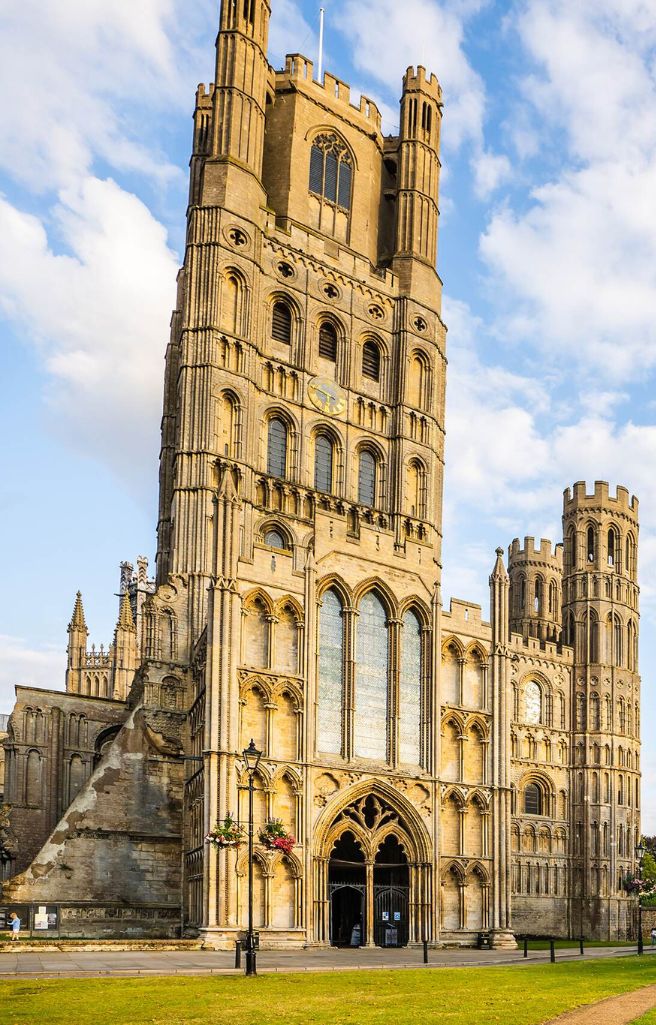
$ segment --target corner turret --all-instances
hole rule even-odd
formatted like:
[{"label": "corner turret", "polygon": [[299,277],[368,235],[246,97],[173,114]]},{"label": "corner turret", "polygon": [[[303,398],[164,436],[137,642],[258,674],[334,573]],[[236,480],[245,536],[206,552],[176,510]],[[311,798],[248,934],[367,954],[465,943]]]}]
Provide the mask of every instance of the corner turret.
[{"label": "corner turret", "polygon": [[534,538],[527,535],[522,549],[519,539],[514,539],[509,549],[510,603],[510,630],[523,635],[524,639],[535,637],[542,641],[559,642],[562,630],[562,592],[563,546],[559,543],[553,549],[551,541],[542,538],[537,547]]}]

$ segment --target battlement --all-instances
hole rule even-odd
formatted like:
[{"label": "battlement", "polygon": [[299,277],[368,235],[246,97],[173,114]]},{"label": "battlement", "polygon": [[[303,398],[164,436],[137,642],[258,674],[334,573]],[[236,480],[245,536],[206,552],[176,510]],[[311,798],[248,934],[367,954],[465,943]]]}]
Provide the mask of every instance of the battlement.
[{"label": "battlement", "polygon": [[587,485],[585,481],[577,481],[572,488],[566,488],[563,493],[564,515],[570,514],[580,508],[606,506],[616,512],[620,510],[637,519],[638,514],[639,502],[635,495],[631,496],[627,488],[621,485],[617,485],[615,495],[610,494],[609,482],[605,481],[594,481],[594,492],[588,494]]},{"label": "battlement", "polygon": [[364,120],[368,131],[374,130],[380,133],[382,126],[382,116],[375,102],[365,96],[361,96],[359,106],[351,103],[350,86],[327,71],[323,74],[323,82],[314,81],[314,62],[300,54],[286,55],[284,68],[280,71],[276,71],[276,86],[289,83],[301,84],[311,92],[320,91],[324,98],[334,103],[343,104],[350,117],[359,114]]},{"label": "battlement", "polygon": [[199,83],[196,94],[196,108],[210,108],[212,103],[215,87],[214,83],[210,83],[208,87],[203,83]]},{"label": "battlement", "polygon": [[549,566],[558,572],[562,572],[563,564],[563,547],[562,543],[553,544],[549,539],[541,538],[538,547],[533,536],[525,536],[523,548],[519,539],[515,537],[508,549],[509,566],[521,563],[534,562]]},{"label": "battlement", "polygon": [[433,72],[428,78],[426,69],[420,64],[415,71],[414,67],[409,66],[403,78],[403,92],[416,91],[421,91],[432,95],[439,105],[443,105],[443,99],[442,90],[436,75]]}]

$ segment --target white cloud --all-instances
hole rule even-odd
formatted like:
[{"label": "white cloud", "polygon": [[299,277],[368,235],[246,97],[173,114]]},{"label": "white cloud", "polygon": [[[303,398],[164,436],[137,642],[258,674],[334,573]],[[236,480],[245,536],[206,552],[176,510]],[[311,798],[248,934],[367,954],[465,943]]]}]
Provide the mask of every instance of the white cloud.
[{"label": "white cloud", "polygon": [[22,4],[5,5],[0,19],[0,92],[4,98],[0,114],[0,167],[22,184],[38,192],[59,188],[88,173],[98,156],[115,168],[138,171],[165,180],[178,173],[153,147],[145,109],[179,102],[177,94],[181,76],[169,36],[176,8],[175,0],[140,0],[137,17],[133,6],[125,3],[108,3],[103,0],[70,0],[56,4],[44,4],[34,0],[23,0]]},{"label": "white cloud", "polygon": [[316,62],[316,55],[318,51],[317,38],[315,31],[304,18],[298,4],[293,0],[275,0],[272,7],[269,35],[269,60],[277,67],[281,67],[285,56],[290,53],[300,53]]},{"label": "white cloud", "polygon": [[367,73],[386,87],[400,91],[400,81],[408,66],[422,64],[437,75],[443,88],[448,114],[448,130],[445,134],[445,145],[456,148],[466,139],[480,143],[485,101],[483,82],[468,61],[464,49],[464,27],[466,18],[479,9],[480,3],[445,6],[432,0],[407,0],[402,5],[394,0],[347,0],[340,17],[339,26],[353,48],[352,58],[356,67]]},{"label": "white cloud", "polygon": [[143,486],[143,467],[152,464],[157,450],[157,426],[160,418],[163,356],[168,339],[170,312],[174,304],[177,259],[167,246],[166,232],[141,201],[112,182],[89,177],[77,188],[66,190],[53,214],[54,229],[68,251],[56,254],[40,219],[19,211],[5,200],[0,200],[0,305],[35,341],[51,377],[50,402],[59,423],[83,450],[102,457],[139,492]]},{"label": "white cloud", "polygon": [[486,199],[504,183],[510,179],[512,172],[510,161],[505,155],[492,153],[484,150],[473,160],[474,180],[474,186],[477,196],[482,199]]},{"label": "white cloud", "polygon": [[62,647],[47,646],[38,648],[30,647],[23,638],[0,633],[0,712],[9,712],[14,705],[14,689],[17,684],[53,689],[64,689],[66,658]]},{"label": "white cloud", "polygon": [[656,208],[652,200],[656,189],[656,81],[654,73],[655,24],[645,14],[649,6],[634,0],[584,0],[574,5],[564,0],[527,0],[515,26],[535,70],[523,80],[524,107],[517,119],[523,136],[540,146],[550,178],[534,185],[528,203],[516,209],[509,205],[495,212],[481,240],[481,253],[492,274],[499,303],[499,334],[538,347],[544,360],[563,361],[614,383],[631,379],[656,365]]}]

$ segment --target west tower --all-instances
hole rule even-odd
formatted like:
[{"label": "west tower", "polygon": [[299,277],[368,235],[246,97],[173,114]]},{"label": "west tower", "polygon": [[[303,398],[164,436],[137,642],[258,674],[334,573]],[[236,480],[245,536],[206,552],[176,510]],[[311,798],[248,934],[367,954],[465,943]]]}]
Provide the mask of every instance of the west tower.
[{"label": "west tower", "polygon": [[[373,837],[383,820],[398,822],[389,858],[399,858],[405,938],[416,941],[440,929],[430,903],[435,880],[425,855],[436,829],[437,754],[435,728],[443,471],[445,338],[436,260],[441,89],[423,68],[409,69],[403,81],[400,135],[383,139],[379,110],[366,96],[354,107],[348,86],[329,74],[316,83],[309,59],[292,54],[277,73],[265,61],[269,6],[262,0],[222,3],[215,83],[197,94],[186,251],[168,351],[162,438],[158,581],[177,590],[178,656],[194,663],[191,746],[196,763],[186,786],[191,818],[186,838],[186,918],[213,942],[229,943],[244,916],[242,862],[203,844],[204,833],[224,814],[244,812],[240,752],[252,736],[263,751],[257,798],[259,820],[282,817],[299,841],[291,857],[258,861],[260,924],[290,941],[328,942],[357,910],[366,942],[377,940],[374,890],[384,876]],[[363,907],[332,905],[329,830],[339,839],[355,820],[372,852],[363,869]]]}]

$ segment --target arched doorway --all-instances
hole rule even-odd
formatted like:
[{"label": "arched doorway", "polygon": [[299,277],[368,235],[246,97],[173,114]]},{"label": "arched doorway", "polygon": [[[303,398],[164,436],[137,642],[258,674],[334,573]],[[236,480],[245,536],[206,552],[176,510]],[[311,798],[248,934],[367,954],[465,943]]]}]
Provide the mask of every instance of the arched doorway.
[{"label": "arched doorway", "polygon": [[389,834],[379,847],[374,860],[374,941],[377,946],[404,946],[408,944],[409,921],[409,873],[407,859],[402,847],[395,835]]},{"label": "arched doorway", "polygon": [[315,856],[315,936],[318,941],[343,946],[398,946],[430,940],[430,896],[432,862],[428,837],[415,811],[398,796],[398,808],[394,806],[396,796],[373,792],[365,793],[361,792],[326,821],[324,839]]},{"label": "arched doorway", "polygon": [[359,946],[364,942],[365,928],[366,869],[364,856],[351,831],[347,830],[338,839],[331,853],[329,865],[330,929],[330,941],[333,946]]}]

